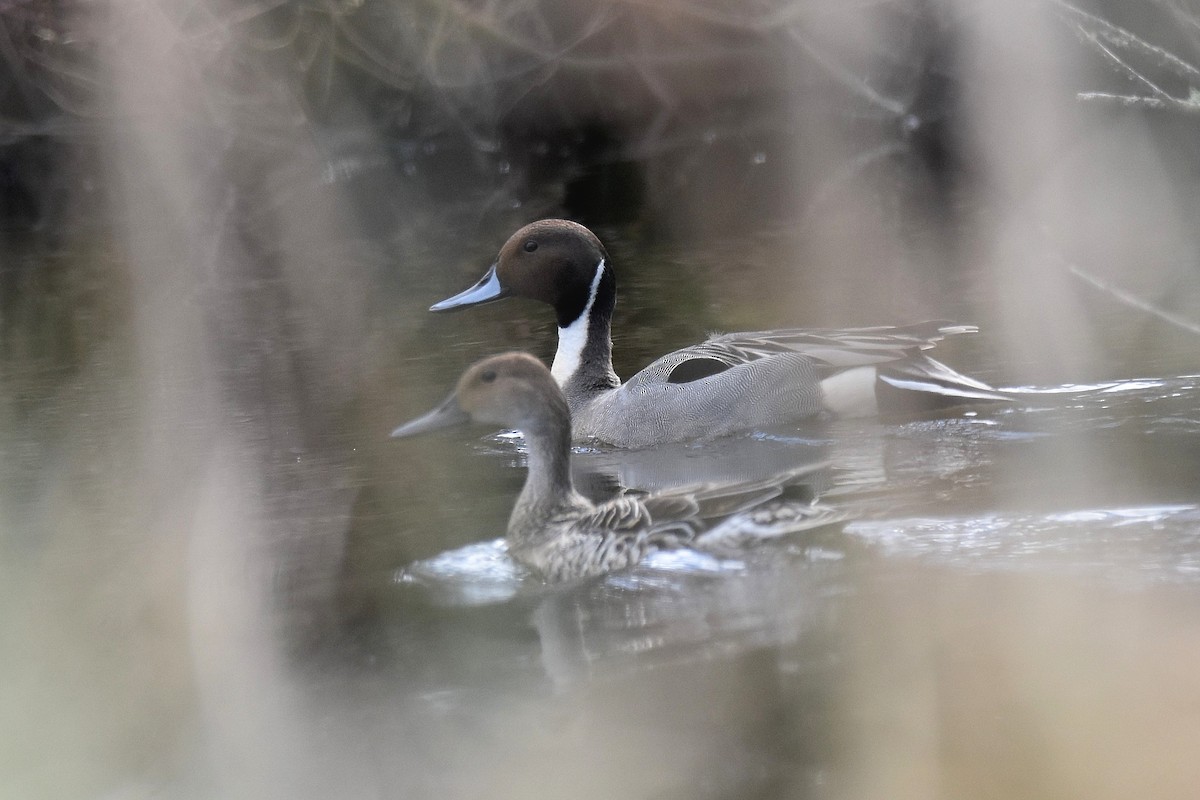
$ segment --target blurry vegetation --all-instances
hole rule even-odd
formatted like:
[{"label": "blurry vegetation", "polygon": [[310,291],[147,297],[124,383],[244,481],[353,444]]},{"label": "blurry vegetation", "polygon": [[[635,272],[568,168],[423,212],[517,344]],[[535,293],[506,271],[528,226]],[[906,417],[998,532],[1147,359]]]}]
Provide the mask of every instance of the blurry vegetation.
[{"label": "blurry vegetation", "polygon": [[[896,0],[848,9],[838,2],[605,1],[596,3],[343,0],[141,3],[166,19],[164,46],[200,96],[178,108],[211,144],[207,153],[243,191],[268,191],[254,202],[279,203],[300,182],[341,186],[364,232],[402,248],[445,227],[414,215],[414,205],[437,204],[440,215],[470,225],[481,217],[493,239],[518,221],[560,212],[594,225],[656,220],[681,234],[728,232],[745,225],[801,220],[801,237],[844,192],[881,191],[882,214],[906,236],[923,236],[929,224],[953,226],[982,193],[960,190],[986,172],[989,156],[971,130],[979,99],[967,51],[991,11],[941,0]],[[0,6],[0,53],[7,68],[0,84],[0,217],[8,239],[39,230],[39,245],[71,235],[113,208],[104,168],[100,136],[122,136],[112,72],[102,54],[135,32],[109,23],[109,4],[71,0],[11,0]],[[1046,11],[1076,66],[1059,102],[1096,114],[1152,114],[1175,119],[1144,119],[1170,160],[1195,160],[1200,24],[1194,10],[1179,2],[1077,5],[1049,0],[1020,6]],[[320,154],[316,171],[288,163],[298,135],[315,143]],[[5,266],[6,296],[17,290],[12,266]],[[1179,186],[1181,207],[1191,203],[1190,183]]]},{"label": "blurry vegetation", "polygon": [[[895,323],[950,315],[981,324],[994,378],[1054,383],[1196,370],[1200,319],[1200,12],[1186,1],[666,0],[0,0],[0,632],[18,657],[0,660],[1,717],[15,730],[0,757],[1,795],[36,797],[229,796],[375,796],[434,777],[481,781],[508,774],[517,797],[573,739],[554,725],[512,724],[507,698],[493,699],[493,739],[473,731],[475,695],[405,695],[406,664],[335,709],[326,677],[304,685],[287,659],[331,643],[395,598],[397,565],[500,533],[520,473],[496,468],[512,451],[479,456],[477,439],[393,444],[385,432],[440,399],[464,364],[503,348],[553,352],[550,316],[519,302],[450,319],[426,314],[428,304],[475,281],[510,231],[536,217],[564,214],[597,228],[619,268],[618,370],[624,374],[714,328]],[[834,618],[853,646],[843,736],[861,778],[844,796],[897,796],[895,774],[913,797],[932,797],[945,749],[901,726],[966,711],[946,739],[1001,773],[1044,757],[1045,727],[1073,742],[1097,720],[1068,713],[1044,723],[1080,671],[1101,669],[1078,705],[1101,717],[1113,697],[1145,712],[1133,685],[1166,705],[1187,694],[1159,680],[1164,665],[1194,665],[1194,615],[1171,616],[1132,679],[1103,657],[1135,640],[1162,608],[1112,600],[1123,621],[1113,641],[1091,637],[1108,608],[1012,584],[1006,605],[957,574],[887,585],[859,602],[901,642]],[[606,778],[607,796],[664,796],[658,754],[678,725],[697,737],[674,762],[683,797],[700,764],[725,765],[729,730],[757,757],[766,742],[784,741],[791,706],[762,690],[777,665],[759,648],[749,673],[714,659],[712,684],[673,680],[654,729],[615,684],[600,687],[598,709],[614,717],[558,778]],[[1007,631],[1016,631],[1015,692],[1056,657],[1035,626],[1046,607],[1061,614],[1053,633],[1080,636],[1060,670],[1026,697],[1035,723],[1025,723],[982,670],[954,661],[953,643],[986,637],[1003,672]],[[1077,769],[1104,777],[1106,768],[1154,777],[1158,747],[1139,750],[1114,724],[1102,727],[1107,758]],[[395,620],[374,632],[403,640],[407,625],[430,628],[429,652],[406,652],[441,688],[450,629],[437,620]],[[1102,493],[1094,451],[1052,440],[1048,470]],[[1007,762],[970,734],[999,708],[1032,743]],[[643,794],[625,790],[620,748],[635,750]],[[1089,784],[1048,771],[1043,796],[1063,796]],[[728,666],[736,701],[703,716]],[[488,642],[469,629],[461,649],[487,665]],[[815,723],[805,718],[790,743],[804,751]],[[778,765],[751,760],[752,772],[778,780]],[[1195,753],[1167,777],[1186,785]],[[961,682],[939,695],[938,669]],[[822,671],[847,672],[821,649]],[[1106,783],[1092,797],[1129,796]],[[1176,708],[1162,730],[1185,729]]]},{"label": "blurry vegetation", "polygon": [[[593,223],[638,220],[645,183],[652,210],[669,216],[674,198],[717,187],[752,203],[755,210],[785,218],[879,160],[903,155],[942,188],[976,170],[978,154],[964,138],[973,101],[961,48],[985,12],[948,2],[884,2],[848,11],[836,2],[644,2],[613,0],[595,3],[338,0],[268,0],[260,2],[142,3],[168,18],[171,56],[192,73],[204,98],[191,107],[197,126],[221,129],[235,148],[278,148],[296,129],[309,131],[324,152],[323,172],[305,178],[344,184],[381,170],[416,179],[424,198],[477,205],[490,194],[497,212],[532,201],[538,211],[565,207]],[[73,148],[95,144],[99,124],[121,124],[113,117],[111,72],[96,54],[130,32],[105,25],[108,4],[67,0],[11,0],[0,7],[0,52],[7,68],[1,89],[3,218],[8,228],[53,224],[81,192],[96,191],[97,167],[72,158]],[[1191,127],[1197,108],[1197,15],[1181,3],[1076,5],[1048,0],[1042,4],[1093,67],[1061,101],[1181,115]],[[805,140],[816,124],[851,141],[814,159],[788,152],[788,143]],[[291,94],[300,106],[280,106],[277,93]],[[384,228],[396,221],[379,213],[372,221]]]}]

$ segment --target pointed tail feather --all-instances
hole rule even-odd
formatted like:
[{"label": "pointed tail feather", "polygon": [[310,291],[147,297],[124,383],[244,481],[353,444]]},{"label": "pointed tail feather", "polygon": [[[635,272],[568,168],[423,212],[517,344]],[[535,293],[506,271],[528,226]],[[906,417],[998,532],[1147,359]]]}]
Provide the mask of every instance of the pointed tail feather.
[{"label": "pointed tail feather", "polygon": [[925,357],[879,368],[875,390],[880,411],[884,413],[907,413],[946,408],[977,402],[1012,402],[1018,399],[978,380],[962,374],[931,358]]}]

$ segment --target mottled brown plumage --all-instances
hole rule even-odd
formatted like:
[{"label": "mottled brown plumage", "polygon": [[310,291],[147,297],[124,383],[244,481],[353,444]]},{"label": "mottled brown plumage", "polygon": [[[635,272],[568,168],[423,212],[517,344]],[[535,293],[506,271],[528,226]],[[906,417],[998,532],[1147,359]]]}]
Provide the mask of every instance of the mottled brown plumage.
[{"label": "mottled brown plumage", "polygon": [[697,486],[649,496],[625,495],[604,503],[594,504],[575,491],[570,476],[571,424],[566,400],[547,368],[527,353],[507,353],[480,361],[465,372],[452,395],[436,409],[394,430],[393,437],[406,437],[471,420],[520,429],[528,447],[528,476],[510,517],[506,536],[511,556],[551,580],[575,579],[632,566],[653,552],[690,546],[723,554],[754,541],[840,522],[840,513],[814,502],[811,493],[795,491],[820,465],[810,465],[772,479],[736,484]]}]

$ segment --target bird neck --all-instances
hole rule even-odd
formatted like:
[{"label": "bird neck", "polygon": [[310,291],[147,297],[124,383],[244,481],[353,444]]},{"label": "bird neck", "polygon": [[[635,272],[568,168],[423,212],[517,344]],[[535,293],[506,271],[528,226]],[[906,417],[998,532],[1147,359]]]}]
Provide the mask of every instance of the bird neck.
[{"label": "bird neck", "polygon": [[508,528],[509,538],[517,544],[524,544],[545,534],[546,524],[564,511],[588,506],[587,501],[575,491],[570,472],[570,431],[569,418],[531,426],[523,430],[528,450],[528,470],[524,486],[513,509]]},{"label": "bird neck", "polygon": [[615,275],[604,259],[598,263],[584,307],[573,320],[559,319],[559,339],[551,373],[574,407],[574,400],[592,395],[597,392],[618,387],[620,382],[612,367],[611,321],[615,304]]}]

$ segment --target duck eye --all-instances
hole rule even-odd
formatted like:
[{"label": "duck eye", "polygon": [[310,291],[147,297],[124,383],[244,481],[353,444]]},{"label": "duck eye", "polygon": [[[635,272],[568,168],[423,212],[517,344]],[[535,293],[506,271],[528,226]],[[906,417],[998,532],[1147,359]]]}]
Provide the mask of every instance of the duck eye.
[{"label": "duck eye", "polygon": [[533,252],[538,249],[538,245],[537,240],[527,240],[524,244],[524,248],[525,252]]},{"label": "duck eye", "polygon": [[480,374],[480,379],[485,383],[490,383],[494,382],[497,376],[495,371],[491,370],[486,370]]}]

